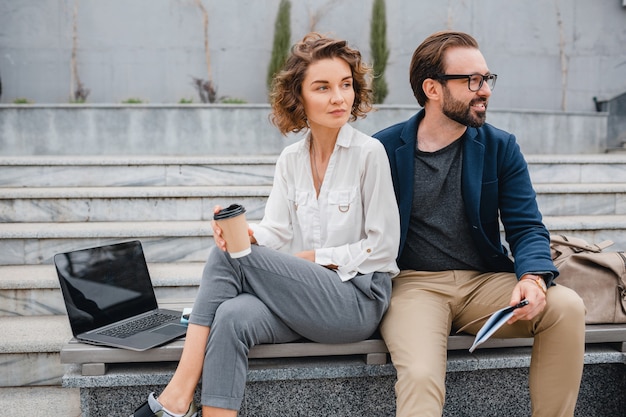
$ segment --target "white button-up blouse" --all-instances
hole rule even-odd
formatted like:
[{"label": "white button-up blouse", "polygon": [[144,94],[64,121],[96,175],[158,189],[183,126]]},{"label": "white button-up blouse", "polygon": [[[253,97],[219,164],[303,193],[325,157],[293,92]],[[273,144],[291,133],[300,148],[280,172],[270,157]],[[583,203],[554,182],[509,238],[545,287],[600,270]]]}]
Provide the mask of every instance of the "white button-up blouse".
[{"label": "white button-up blouse", "polygon": [[399,271],[395,261],[398,252],[400,233],[399,217],[387,155],[381,143],[346,124],[341,128],[327,168],[318,199],[315,191],[309,154],[310,134],[304,139],[285,148],[277,160],[273,186],[267,202],[263,219],[257,224],[250,224],[258,244],[294,254],[306,250],[315,250],[315,262],[322,265],[338,265],[336,272],[344,282],[352,278],[358,273],[388,272],[395,276]]}]

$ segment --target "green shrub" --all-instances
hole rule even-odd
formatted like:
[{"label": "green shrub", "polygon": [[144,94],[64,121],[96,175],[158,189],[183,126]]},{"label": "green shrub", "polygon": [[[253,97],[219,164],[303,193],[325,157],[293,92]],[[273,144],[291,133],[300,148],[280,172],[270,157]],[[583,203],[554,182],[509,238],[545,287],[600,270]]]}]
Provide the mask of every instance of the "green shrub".
[{"label": "green shrub", "polygon": [[373,84],[373,89],[374,103],[383,103],[388,93],[388,86],[385,77],[385,72],[387,63],[389,56],[389,50],[387,45],[386,28],[387,30],[386,19],[385,0],[374,0],[372,11],[371,29],[370,38],[370,46],[372,57],[372,63],[374,75]]},{"label": "green shrub", "polygon": [[272,51],[267,77],[267,85],[268,89],[271,87],[272,81],[275,74],[280,71],[286,60],[289,53],[291,41],[290,16],[291,4],[290,0],[281,0],[278,11],[275,23],[274,35]]},{"label": "green shrub", "polygon": [[143,100],[139,98],[129,98],[127,99],[122,101],[122,104],[139,104],[143,103]]},{"label": "green shrub", "polygon": [[225,97],[221,99],[221,103],[228,104],[246,104],[247,102],[246,100],[239,98],[229,97]]}]

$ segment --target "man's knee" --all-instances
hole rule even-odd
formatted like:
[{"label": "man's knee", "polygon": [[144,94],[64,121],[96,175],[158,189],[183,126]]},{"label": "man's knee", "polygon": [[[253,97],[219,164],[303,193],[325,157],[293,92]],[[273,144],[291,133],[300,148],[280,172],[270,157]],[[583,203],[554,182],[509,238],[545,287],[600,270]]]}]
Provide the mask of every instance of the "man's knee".
[{"label": "man's knee", "polygon": [[547,308],[556,312],[561,316],[567,317],[573,320],[578,319],[584,320],[585,312],[585,308],[583,300],[576,292],[569,288],[559,285],[557,285],[549,289],[547,299]]},{"label": "man's knee", "polygon": [[552,329],[557,332],[567,334],[569,337],[584,340],[585,318],[586,310],[582,299],[577,293],[569,288],[560,285],[556,285],[548,290],[546,302],[546,307],[543,312],[538,318],[538,323],[537,332],[541,333],[544,331]]},{"label": "man's knee", "polygon": [[438,380],[434,374],[433,370],[426,364],[419,360],[415,360],[405,368],[402,372],[405,384],[413,389],[421,390],[426,389],[434,385],[438,385]]}]

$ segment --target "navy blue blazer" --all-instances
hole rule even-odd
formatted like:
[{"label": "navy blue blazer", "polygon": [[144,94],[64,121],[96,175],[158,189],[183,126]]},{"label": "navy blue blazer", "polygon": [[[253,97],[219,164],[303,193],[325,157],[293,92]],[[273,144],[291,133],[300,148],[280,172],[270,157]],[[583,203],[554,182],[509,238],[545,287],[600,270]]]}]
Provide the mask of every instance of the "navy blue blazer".
[{"label": "navy blue blazer", "polygon": [[[552,273],[553,278],[559,274],[551,259],[549,244],[549,233],[542,221],[526,162],[513,135],[485,123],[481,128],[468,127],[463,137],[462,192],[467,218],[470,223],[472,238],[490,270],[494,272],[515,272],[518,279],[526,273]],[[401,220],[400,252],[406,240],[413,197],[414,175],[414,155],[419,121],[424,117],[424,109],[407,120],[389,127],[373,135],[384,145],[390,162],[393,182]],[[511,257],[501,240],[500,221],[504,227],[506,240],[511,251]],[[552,280],[547,276],[546,282],[549,286]]]}]

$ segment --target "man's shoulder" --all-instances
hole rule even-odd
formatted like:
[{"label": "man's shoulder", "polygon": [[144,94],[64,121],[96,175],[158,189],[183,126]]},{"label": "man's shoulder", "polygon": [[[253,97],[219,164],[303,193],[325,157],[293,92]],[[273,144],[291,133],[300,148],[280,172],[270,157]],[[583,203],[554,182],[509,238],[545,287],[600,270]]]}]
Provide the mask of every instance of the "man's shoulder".
[{"label": "man's shoulder", "polygon": [[403,130],[407,123],[407,121],[402,121],[387,127],[377,132],[372,136],[377,139],[382,140],[390,138],[399,136]]},{"label": "man's shoulder", "polygon": [[403,143],[408,138],[414,138],[416,135],[419,118],[423,117],[423,110],[412,116],[408,119],[394,124],[379,131],[372,136],[382,142],[386,146]]}]

